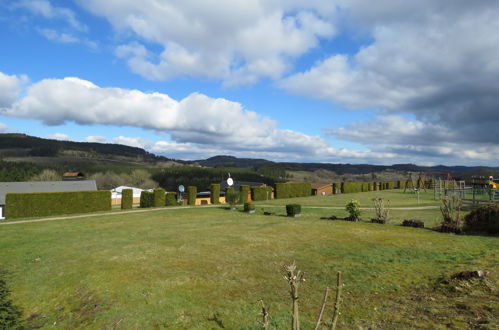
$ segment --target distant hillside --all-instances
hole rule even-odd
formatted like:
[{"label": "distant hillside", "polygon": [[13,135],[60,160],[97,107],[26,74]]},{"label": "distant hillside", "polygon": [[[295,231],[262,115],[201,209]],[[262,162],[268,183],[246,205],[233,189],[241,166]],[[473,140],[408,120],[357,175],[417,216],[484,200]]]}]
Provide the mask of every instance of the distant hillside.
[{"label": "distant hillside", "polygon": [[169,160],[168,158],[155,155],[144,150],[144,149],[117,144],[86,142],[60,141],[60,140],[45,139],[22,134],[0,134],[0,155],[15,157],[32,156],[51,157],[68,154],[88,153],[90,155],[96,154],[129,157],[139,158],[143,160]]},{"label": "distant hillside", "polygon": [[257,167],[263,165],[274,164],[274,162],[263,159],[239,158],[232,156],[224,155],[220,155],[209,158],[205,160],[197,160],[192,163],[196,163],[202,166],[219,168],[217,167],[224,167],[250,168]]}]

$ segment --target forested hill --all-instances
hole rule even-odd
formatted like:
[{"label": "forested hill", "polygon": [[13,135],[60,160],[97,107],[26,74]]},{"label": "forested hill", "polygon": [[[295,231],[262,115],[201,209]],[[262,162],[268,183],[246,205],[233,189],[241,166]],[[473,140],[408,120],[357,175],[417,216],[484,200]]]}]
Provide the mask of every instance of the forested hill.
[{"label": "forested hill", "polygon": [[168,158],[161,156],[157,156],[140,148],[116,144],[85,142],[63,141],[39,138],[23,134],[0,134],[0,154],[4,157],[56,157],[64,154],[77,153],[92,155],[117,156],[137,158],[143,161],[168,161]]}]

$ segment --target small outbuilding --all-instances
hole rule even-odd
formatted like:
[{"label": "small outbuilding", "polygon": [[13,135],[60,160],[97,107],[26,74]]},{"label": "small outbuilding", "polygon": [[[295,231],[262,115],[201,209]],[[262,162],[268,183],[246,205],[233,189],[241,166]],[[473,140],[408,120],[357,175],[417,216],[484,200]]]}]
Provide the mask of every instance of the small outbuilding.
[{"label": "small outbuilding", "polygon": [[83,180],[85,179],[85,175],[81,172],[67,172],[63,174],[63,180],[66,181],[72,181]]},{"label": "small outbuilding", "polygon": [[311,184],[312,188],[312,195],[318,196],[323,195],[321,196],[329,195],[333,195],[333,186],[332,184],[314,183],[313,183]]}]

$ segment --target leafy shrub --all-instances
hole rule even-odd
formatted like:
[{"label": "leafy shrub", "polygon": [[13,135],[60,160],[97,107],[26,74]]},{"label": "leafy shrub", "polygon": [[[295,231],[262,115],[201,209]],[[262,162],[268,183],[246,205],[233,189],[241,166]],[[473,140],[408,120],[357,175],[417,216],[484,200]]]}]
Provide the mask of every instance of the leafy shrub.
[{"label": "leafy shrub", "polygon": [[10,292],[4,279],[3,276],[2,270],[0,270],[0,329],[23,329],[22,322],[22,312],[20,308],[13,304],[10,298]]},{"label": "leafy shrub", "polygon": [[177,206],[176,193],[177,192],[167,192],[165,198],[165,205],[168,206]]},{"label": "leafy shrub", "polygon": [[187,187],[188,201],[188,205],[195,205],[196,201],[197,193],[197,187],[195,186],[189,186]]},{"label": "leafy shrub", "polygon": [[211,184],[210,189],[210,200],[211,204],[220,204],[220,184]]},{"label": "leafy shrub", "polygon": [[154,207],[160,207],[165,206],[165,202],[166,196],[165,190],[161,188],[157,188],[156,190],[155,188],[153,192],[154,196]]},{"label": "leafy shrub", "polygon": [[349,214],[349,215],[348,219],[352,221],[359,221],[360,219],[361,212],[360,207],[360,203],[356,200],[352,200],[346,204],[345,209]]},{"label": "leafy shrub", "polygon": [[226,202],[229,204],[231,209],[235,207],[235,205],[239,202],[240,198],[240,194],[236,192],[232,189],[228,190],[227,190],[225,198],[226,198]]},{"label": "leafy shrub", "polygon": [[239,190],[240,195],[239,200],[240,203],[246,203],[248,200],[248,194],[250,191],[250,186],[248,185],[240,185]]},{"label": "leafy shrub", "polygon": [[299,204],[289,204],[285,206],[287,207],[286,208],[287,216],[299,216],[301,213],[301,205]]},{"label": "leafy shrub", "polygon": [[7,193],[6,197],[5,218],[10,219],[29,217],[37,217],[67,214],[84,213],[111,210],[111,191],[72,191],[70,192],[52,192],[30,193]]},{"label": "leafy shrub", "polygon": [[154,205],[154,193],[152,192],[143,190],[141,193],[140,200],[140,207],[142,208],[146,208],[153,207]]},{"label": "leafy shrub", "polygon": [[255,204],[252,202],[247,202],[245,203],[244,204],[244,211],[250,213],[255,211]]},{"label": "leafy shrub", "polygon": [[122,190],[121,203],[121,209],[125,210],[126,209],[132,209],[133,205],[133,190],[131,189],[124,189]]},{"label": "leafy shrub", "polygon": [[486,204],[488,205],[483,205],[474,210],[465,217],[465,231],[484,232],[490,234],[499,234],[499,204]]}]

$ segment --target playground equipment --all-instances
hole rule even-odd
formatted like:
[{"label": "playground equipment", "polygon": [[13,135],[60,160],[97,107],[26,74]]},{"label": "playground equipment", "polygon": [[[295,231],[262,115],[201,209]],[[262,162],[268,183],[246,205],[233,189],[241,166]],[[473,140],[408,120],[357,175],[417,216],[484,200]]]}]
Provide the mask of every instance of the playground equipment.
[{"label": "playground equipment", "polygon": [[490,176],[488,181],[488,185],[489,185],[491,189],[499,189],[499,180],[494,180],[493,176]]}]

